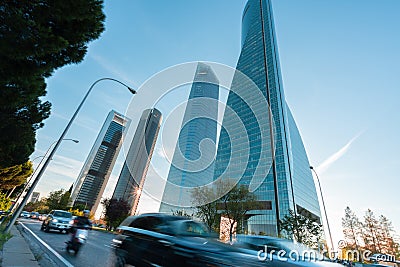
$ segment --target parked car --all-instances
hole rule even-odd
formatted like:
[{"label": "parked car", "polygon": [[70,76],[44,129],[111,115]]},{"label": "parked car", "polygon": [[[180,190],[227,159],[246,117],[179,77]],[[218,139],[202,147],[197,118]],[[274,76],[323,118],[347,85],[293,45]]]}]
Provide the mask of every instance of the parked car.
[{"label": "parked car", "polygon": [[224,243],[217,241],[204,224],[191,220],[185,217],[174,216],[157,213],[155,214],[144,214],[137,216],[130,216],[121,223],[117,230],[118,235],[113,239],[112,243],[117,259],[116,266],[123,266],[127,264],[138,266],[231,266],[273,266],[269,264],[259,261],[256,255],[251,255]]},{"label": "parked car", "polygon": [[41,215],[37,212],[31,212],[30,214],[30,218],[33,219],[39,219],[39,215]]},{"label": "parked car", "polygon": [[42,231],[48,232],[52,229],[67,233],[70,227],[71,227],[70,223],[69,223],[72,218],[72,214],[70,212],[62,210],[52,210],[47,216],[45,220],[43,222],[41,228]]},{"label": "parked car", "polygon": [[29,218],[30,218],[30,212],[26,211],[22,211],[20,215],[20,217]]}]

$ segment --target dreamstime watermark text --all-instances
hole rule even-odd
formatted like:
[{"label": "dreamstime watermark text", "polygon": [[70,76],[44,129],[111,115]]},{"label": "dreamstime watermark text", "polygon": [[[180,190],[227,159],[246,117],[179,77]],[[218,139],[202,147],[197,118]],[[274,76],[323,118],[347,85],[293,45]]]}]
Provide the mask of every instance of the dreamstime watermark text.
[{"label": "dreamstime watermark text", "polygon": [[[258,250],[257,256],[260,261],[275,261],[273,260],[282,261],[321,261],[329,259],[329,260],[334,261],[341,259],[341,260],[354,261],[363,262],[361,261],[391,262],[395,262],[395,256],[388,254],[374,254],[369,250],[357,250],[347,249],[347,243],[341,239],[338,244],[338,250],[335,251],[324,249],[319,252],[311,249],[307,250],[295,250],[297,249],[288,250],[272,248],[265,245],[263,250]],[[329,255],[327,257],[323,255]]]}]

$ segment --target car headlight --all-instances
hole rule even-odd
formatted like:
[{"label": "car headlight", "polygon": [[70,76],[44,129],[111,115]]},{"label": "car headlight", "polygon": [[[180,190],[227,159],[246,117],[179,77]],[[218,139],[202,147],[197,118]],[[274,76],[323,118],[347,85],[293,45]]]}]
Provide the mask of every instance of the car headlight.
[{"label": "car headlight", "polygon": [[115,244],[121,245],[122,243],[122,241],[117,239],[112,239],[112,242]]},{"label": "car headlight", "polygon": [[58,222],[58,220],[56,219],[52,219],[53,224],[54,223]]}]

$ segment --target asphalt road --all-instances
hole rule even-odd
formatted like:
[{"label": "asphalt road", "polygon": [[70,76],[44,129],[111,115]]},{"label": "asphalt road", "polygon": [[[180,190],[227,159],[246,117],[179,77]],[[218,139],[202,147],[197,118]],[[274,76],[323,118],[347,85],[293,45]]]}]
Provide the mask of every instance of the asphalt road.
[{"label": "asphalt road", "polygon": [[69,253],[66,250],[66,246],[65,242],[70,239],[70,235],[58,232],[53,230],[48,233],[40,230],[41,222],[37,220],[27,219],[18,219],[33,232],[66,260],[72,265],[78,267],[100,266],[109,267],[114,266],[114,255],[110,246],[112,240],[114,235],[110,233],[92,230],[89,234],[87,242],[81,249],[76,257],[73,252]]}]

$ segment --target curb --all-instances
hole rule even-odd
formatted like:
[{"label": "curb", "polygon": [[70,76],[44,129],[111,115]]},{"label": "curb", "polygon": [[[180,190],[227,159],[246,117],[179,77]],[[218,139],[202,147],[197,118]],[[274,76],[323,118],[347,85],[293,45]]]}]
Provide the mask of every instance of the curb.
[{"label": "curb", "polygon": [[40,266],[26,239],[25,239],[17,225],[13,225],[11,228],[12,237],[4,244],[2,253],[1,266],[6,267],[26,266],[33,267],[38,267]]},{"label": "curb", "polygon": [[63,258],[27,227],[22,223],[19,224],[20,230],[30,247],[32,251],[38,259],[41,267],[54,267],[52,266],[63,267],[67,266],[70,267],[74,267],[70,263]]}]

